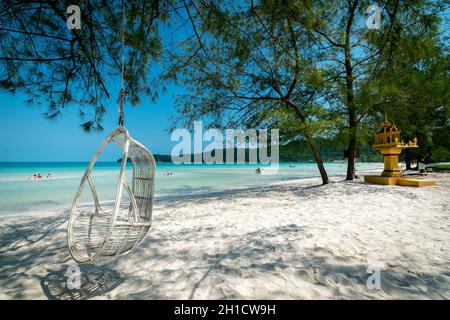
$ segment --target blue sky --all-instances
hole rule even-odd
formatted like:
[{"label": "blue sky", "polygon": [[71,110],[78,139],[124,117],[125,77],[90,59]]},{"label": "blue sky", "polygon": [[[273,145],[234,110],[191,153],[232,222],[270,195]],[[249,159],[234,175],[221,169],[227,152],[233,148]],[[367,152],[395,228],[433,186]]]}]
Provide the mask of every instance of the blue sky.
[{"label": "blue sky", "polygon": [[[25,96],[19,93],[12,95],[0,92],[0,162],[17,161],[89,161],[106,135],[117,126],[118,116],[117,117],[115,98],[110,99],[108,112],[104,120],[105,131],[101,132],[86,133],[81,129],[77,109],[75,107],[63,113],[63,116],[54,121],[49,121],[43,118],[44,108],[24,104]],[[170,126],[169,117],[175,115],[173,103],[175,95],[180,89],[175,86],[170,86],[166,95],[161,95],[157,104],[152,104],[148,99],[144,99],[138,107],[128,107],[126,111],[126,125],[131,135],[149,148],[153,153],[162,154],[170,154],[171,149],[176,142],[170,142],[170,135],[167,130]],[[112,153],[106,160],[113,160],[118,159]]]}]

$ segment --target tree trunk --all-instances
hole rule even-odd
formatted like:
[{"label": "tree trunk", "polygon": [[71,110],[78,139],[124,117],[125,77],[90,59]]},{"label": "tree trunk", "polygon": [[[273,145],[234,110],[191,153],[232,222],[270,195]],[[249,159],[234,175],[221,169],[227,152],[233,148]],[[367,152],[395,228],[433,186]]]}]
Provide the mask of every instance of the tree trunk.
[{"label": "tree trunk", "polygon": [[321,155],[309,130],[307,126],[306,118],[303,113],[301,109],[292,101],[288,99],[284,101],[288,106],[292,107],[299,119],[301,123],[305,125],[305,129],[303,135],[306,139],[310,148],[314,158],[319,170],[322,180],[323,185],[327,184],[329,183],[329,179],[321,157]]},{"label": "tree trunk", "polygon": [[305,135],[305,137],[307,141],[319,170],[322,180],[322,182],[324,185],[329,183],[329,179],[322,160],[321,155],[310,133],[308,129],[307,128]]},{"label": "tree trunk", "polygon": [[406,149],[405,152],[405,156],[406,170],[411,170],[412,159],[410,150],[408,149]]},{"label": "tree trunk", "polygon": [[354,81],[353,74],[353,69],[351,59],[351,48],[350,41],[351,29],[353,22],[356,9],[358,5],[359,1],[356,0],[351,3],[349,1],[349,12],[347,20],[344,50],[346,78],[346,93],[348,114],[349,128],[348,158],[347,175],[345,180],[353,180],[355,176],[355,167],[356,149],[357,141],[356,130],[357,128],[356,111],[354,100],[353,81]]},{"label": "tree trunk", "polygon": [[349,112],[350,114],[349,119],[350,117],[349,124],[349,131],[348,154],[348,160],[347,171],[346,180],[353,180],[355,176],[355,163],[356,155],[357,137],[356,132],[357,124],[354,118],[354,112]]}]

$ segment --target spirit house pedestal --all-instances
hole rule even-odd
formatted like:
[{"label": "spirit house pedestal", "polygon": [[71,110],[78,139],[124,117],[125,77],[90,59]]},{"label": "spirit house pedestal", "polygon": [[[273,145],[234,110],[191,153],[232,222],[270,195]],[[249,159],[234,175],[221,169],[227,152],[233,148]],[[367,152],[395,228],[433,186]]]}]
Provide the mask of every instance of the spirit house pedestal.
[{"label": "spirit house pedestal", "polygon": [[382,124],[379,132],[375,134],[375,142],[372,147],[380,151],[384,158],[384,170],[380,176],[364,176],[364,181],[368,183],[387,185],[416,186],[414,187],[428,186],[432,186],[436,185],[435,181],[424,180],[417,178],[413,178],[402,176],[398,164],[398,158],[402,150],[406,148],[418,148],[416,137],[414,140],[407,143],[400,141],[400,132],[395,125],[390,123],[385,115],[385,118]]}]

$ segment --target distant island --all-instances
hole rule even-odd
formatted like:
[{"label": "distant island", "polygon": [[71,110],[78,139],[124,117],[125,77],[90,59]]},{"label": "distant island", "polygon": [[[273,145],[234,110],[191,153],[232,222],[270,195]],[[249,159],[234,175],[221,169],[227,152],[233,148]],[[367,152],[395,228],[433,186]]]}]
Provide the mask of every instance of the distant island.
[{"label": "distant island", "polygon": [[[156,162],[172,162],[171,157],[170,155],[153,154],[153,156]],[[118,162],[122,162],[122,158],[120,158],[116,161]],[[127,162],[131,162],[131,158],[129,158],[128,157]]]},{"label": "distant island", "polygon": [[[305,141],[293,141],[293,142],[280,146],[280,162],[313,162],[314,160],[311,155],[308,147]],[[318,139],[318,144],[324,161],[329,162],[344,162],[345,156],[344,148],[337,145],[334,141],[330,141],[326,139]],[[383,161],[382,157],[375,152],[369,147],[365,146],[360,149],[358,161],[365,162],[381,162]],[[172,162],[171,155],[154,154],[155,162]],[[211,151],[214,157],[215,152],[224,152],[223,160],[225,163],[226,150],[219,149]],[[248,162],[249,156],[249,149],[245,149],[246,158],[246,162]],[[235,161],[237,160],[238,148],[234,148]],[[190,153],[191,161],[193,164],[195,155]],[[121,158],[116,161],[121,163],[122,159]],[[130,158],[127,162],[131,162]]]}]

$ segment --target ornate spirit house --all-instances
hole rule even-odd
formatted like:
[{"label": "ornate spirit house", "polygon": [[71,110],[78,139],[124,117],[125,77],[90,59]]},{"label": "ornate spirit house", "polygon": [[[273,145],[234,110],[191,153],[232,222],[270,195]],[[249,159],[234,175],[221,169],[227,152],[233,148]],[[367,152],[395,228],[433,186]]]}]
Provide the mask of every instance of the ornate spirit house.
[{"label": "ornate spirit house", "polygon": [[384,158],[384,170],[381,176],[388,177],[400,177],[401,173],[398,167],[398,157],[403,149],[408,148],[417,148],[417,139],[415,138],[414,140],[407,143],[400,141],[400,131],[395,125],[389,122],[386,116],[382,124],[379,132],[375,134],[375,142],[372,148],[379,150]]},{"label": "ornate spirit house", "polygon": [[393,124],[391,124],[386,117],[381,125],[381,129],[375,134],[375,142],[372,147],[380,151],[384,158],[384,169],[381,176],[365,176],[364,178],[365,182],[385,185],[420,186],[430,186],[435,185],[435,181],[430,181],[402,176],[398,164],[398,158],[402,150],[406,148],[416,148],[418,147],[416,138],[406,143],[400,139],[400,130]]}]

